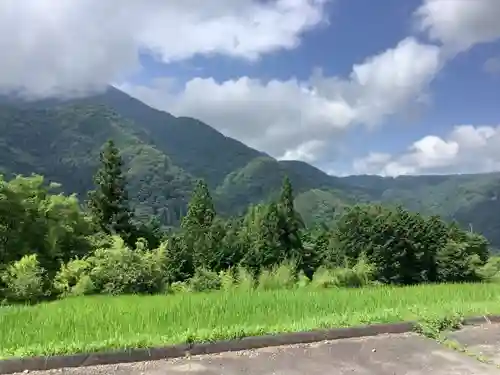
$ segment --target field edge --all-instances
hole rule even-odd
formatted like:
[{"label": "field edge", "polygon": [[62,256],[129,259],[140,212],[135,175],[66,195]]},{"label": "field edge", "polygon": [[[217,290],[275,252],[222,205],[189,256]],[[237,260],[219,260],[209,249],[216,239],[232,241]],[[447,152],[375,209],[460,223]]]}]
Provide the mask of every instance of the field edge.
[{"label": "field edge", "polygon": [[[101,365],[109,365],[121,363],[140,362],[206,354],[212,354],[286,345],[303,344],[331,340],[365,337],[387,334],[400,334],[412,332],[419,326],[419,322],[413,321],[383,324],[375,324],[343,328],[337,328],[257,336],[250,336],[236,339],[217,341],[205,343],[196,343],[172,345],[161,347],[154,347],[142,349],[134,349],[65,355],[12,358],[0,360],[0,374],[8,374],[27,371],[40,371],[74,367],[81,367]],[[500,323],[500,315],[485,315],[461,319],[461,325],[474,325]]]}]

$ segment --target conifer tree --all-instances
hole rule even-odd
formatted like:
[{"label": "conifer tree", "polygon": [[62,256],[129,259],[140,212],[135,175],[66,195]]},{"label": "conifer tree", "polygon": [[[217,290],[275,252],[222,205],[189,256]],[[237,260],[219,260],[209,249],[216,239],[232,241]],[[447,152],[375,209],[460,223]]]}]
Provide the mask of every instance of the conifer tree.
[{"label": "conifer tree", "polygon": [[207,185],[203,180],[199,180],[194,190],[188,206],[187,215],[181,220],[181,226],[183,233],[184,242],[188,249],[193,252],[195,265],[197,267],[206,267],[211,263],[210,258],[215,245],[211,234],[212,225],[216,216],[214,205]]},{"label": "conifer tree", "polygon": [[199,180],[194,190],[190,201],[188,205],[188,210],[186,215],[182,220],[181,227],[185,230],[193,230],[206,229],[210,227],[215,217],[215,210],[212,198],[207,185],[203,180]]},{"label": "conifer tree", "polygon": [[106,234],[116,234],[122,237],[129,246],[134,246],[133,237],[132,214],[129,207],[127,190],[126,189],[126,179],[123,173],[123,162],[118,149],[112,140],[108,140],[105,144],[100,154],[100,167],[94,177],[95,190],[89,192],[88,206],[93,220],[97,227]]},{"label": "conifer tree", "polygon": [[286,176],[283,181],[279,202],[280,216],[280,241],[284,250],[286,259],[294,259],[300,262],[303,247],[301,238],[300,231],[304,226],[303,222],[299,214],[294,207],[294,198],[292,185],[290,179]]}]

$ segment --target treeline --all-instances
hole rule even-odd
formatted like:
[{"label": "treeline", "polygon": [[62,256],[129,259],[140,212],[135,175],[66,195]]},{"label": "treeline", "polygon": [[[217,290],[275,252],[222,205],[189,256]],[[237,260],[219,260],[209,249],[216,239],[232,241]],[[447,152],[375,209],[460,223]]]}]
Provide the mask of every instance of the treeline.
[{"label": "treeline", "polygon": [[201,180],[197,185],[179,229],[164,231],[158,220],[154,219],[147,223],[138,223],[128,202],[127,186],[122,169],[123,164],[118,150],[111,141],[105,145],[100,158],[101,166],[94,178],[95,190],[91,191],[86,202],[81,205],[76,197],[54,193],[55,184],[47,186],[42,176],[18,177],[10,181],[0,180],[0,297],[6,302],[32,302],[69,295],[171,292],[181,290],[200,290],[218,289],[230,283],[246,283],[254,287],[269,285],[273,275],[286,279],[285,286],[311,283],[321,286],[359,286],[373,283],[406,285],[418,283],[476,281],[492,277],[499,269],[489,261],[488,243],[483,236],[462,229],[454,223],[449,224],[437,217],[427,217],[407,211],[400,207],[385,207],[378,205],[359,205],[346,210],[338,219],[334,227],[321,226],[306,228],[295,209],[291,182],[285,177],[279,199],[273,202],[251,206],[243,217],[224,219],[217,215],[207,185]]}]

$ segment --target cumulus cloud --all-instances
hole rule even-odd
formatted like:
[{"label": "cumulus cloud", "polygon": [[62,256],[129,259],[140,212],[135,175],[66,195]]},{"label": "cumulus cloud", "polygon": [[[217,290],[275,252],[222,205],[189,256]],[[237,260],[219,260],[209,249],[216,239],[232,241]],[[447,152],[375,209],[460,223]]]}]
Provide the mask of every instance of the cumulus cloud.
[{"label": "cumulus cloud", "polygon": [[381,122],[389,116],[403,112],[411,112],[415,105],[425,105],[428,100],[428,88],[430,84],[449,59],[479,43],[488,43],[500,37],[499,22],[500,0],[425,0],[415,13],[418,29],[427,34],[432,42],[439,44],[424,43],[413,37],[406,38],[397,45],[354,65],[349,77],[328,77],[317,71],[305,83],[294,80],[265,82],[247,77],[223,82],[216,82],[212,79],[195,78],[187,83],[182,91],[174,96],[165,89],[150,91],[145,87],[125,86],[126,91],[160,108],[182,115],[190,115],[204,120],[225,134],[242,140],[252,146],[284,159],[296,158],[310,162],[317,162],[328,149],[336,148],[335,142],[341,139],[341,133],[349,127],[358,124],[374,125]]},{"label": "cumulus cloud", "polygon": [[69,1],[51,0],[1,0],[0,5],[0,49],[3,53],[0,62],[0,92],[20,91],[33,96],[79,93],[102,87],[111,82],[123,79],[132,71],[139,68],[138,57],[140,52],[149,53],[165,63],[190,58],[197,54],[221,54],[238,58],[254,60],[271,51],[294,48],[299,44],[301,33],[325,21],[323,6],[328,0],[279,0],[271,2],[252,0],[212,0],[208,1],[190,0],[73,0]]},{"label": "cumulus cloud", "polygon": [[500,150],[498,146],[500,142],[500,125],[492,126],[459,125],[454,127],[452,131],[443,138],[433,135],[429,135],[413,143],[402,155],[392,155],[385,153],[371,153],[365,157],[354,161],[353,168],[356,173],[377,174],[392,176],[411,174],[469,173],[498,171],[500,167]]},{"label": "cumulus cloud", "polygon": [[[136,69],[140,69],[139,54],[146,53],[165,63],[189,59],[198,54],[211,55],[218,54],[252,61],[269,52],[297,47],[304,32],[326,22],[325,4],[331,0],[209,0],[70,0],[1,0],[0,5],[0,50],[6,51],[0,60],[0,92],[21,91],[32,96],[80,94],[124,79]],[[153,106],[175,114],[199,118],[225,133],[282,159],[295,158],[316,163],[334,148],[347,128],[362,124],[374,126],[393,114],[406,112],[427,102],[430,84],[449,59],[479,43],[488,43],[500,37],[500,0],[425,0],[415,13],[415,21],[421,36],[428,36],[428,43],[410,35],[395,46],[355,64],[347,77],[326,77],[319,69],[303,82],[296,79],[264,81],[246,76],[222,82],[209,78],[192,78],[178,88],[179,83],[169,76],[145,86],[122,83],[118,87]],[[415,147],[414,153],[430,152],[454,154],[455,150],[443,140],[430,137]],[[381,163],[382,156],[375,153],[367,165]]]},{"label": "cumulus cloud", "polygon": [[483,67],[484,72],[494,76],[500,75],[500,57],[491,57],[484,62]]},{"label": "cumulus cloud", "polygon": [[500,1],[496,0],[424,0],[423,4],[419,7],[415,14],[418,24],[418,28],[422,31],[427,32],[431,40],[441,42],[444,46],[448,53],[455,53],[467,50],[476,44],[492,42],[500,37]]},{"label": "cumulus cloud", "polygon": [[204,121],[226,134],[279,158],[289,159],[294,158],[310,162],[316,162],[327,149],[324,141],[332,141],[347,128],[356,124],[376,124],[386,117],[404,109],[409,103],[420,100],[427,87],[441,67],[438,47],[419,43],[415,38],[410,37],[403,40],[396,46],[353,66],[350,76],[346,78],[325,76],[318,70],[306,82],[293,79],[283,81],[273,80],[265,82],[247,77],[221,82],[208,78],[195,78],[187,82],[180,92],[171,92],[172,84],[156,84],[149,86],[121,85],[121,89],[155,107],[167,110],[176,115],[189,115]]}]

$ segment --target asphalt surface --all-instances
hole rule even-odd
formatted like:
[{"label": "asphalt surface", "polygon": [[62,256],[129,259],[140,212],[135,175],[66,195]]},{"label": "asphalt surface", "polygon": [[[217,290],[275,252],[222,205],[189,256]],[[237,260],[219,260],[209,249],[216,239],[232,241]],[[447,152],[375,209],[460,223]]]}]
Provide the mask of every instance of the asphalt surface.
[{"label": "asphalt surface", "polygon": [[[80,375],[233,375],[241,374],[252,375],[322,375],[331,374],[346,375],[418,375],[422,374],[445,375],[500,375],[500,369],[495,363],[500,365],[500,325],[493,324],[467,328],[447,335],[455,344],[454,349],[430,339],[413,334],[391,335],[352,339],[345,339],[318,343],[278,347],[177,359],[116,365],[63,369],[29,373],[36,375],[63,374]],[[465,350],[455,350],[461,347]]]}]

